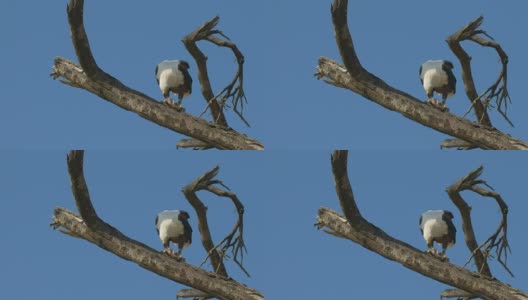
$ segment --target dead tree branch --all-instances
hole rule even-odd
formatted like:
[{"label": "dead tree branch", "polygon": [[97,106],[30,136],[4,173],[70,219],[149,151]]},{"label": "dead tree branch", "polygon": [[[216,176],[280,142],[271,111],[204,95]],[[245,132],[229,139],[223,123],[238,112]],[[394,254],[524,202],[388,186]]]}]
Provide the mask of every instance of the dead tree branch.
[{"label": "dead tree branch", "polygon": [[189,286],[222,299],[264,299],[263,294],[253,289],[247,287],[231,279],[176,260],[142,243],[128,237],[113,227],[97,217],[90,199],[83,172],[83,151],[71,151],[67,159],[72,185],[73,194],[81,215],[81,217],[68,210],[60,207],[55,209],[52,223],[53,227],[68,235],[86,240],[124,259],[135,263],[141,267],[173,281]]},{"label": "dead tree branch", "polygon": [[[191,33],[183,38],[183,42],[189,52],[196,61],[198,68],[198,76],[202,89],[202,94],[207,104],[206,109],[210,108],[214,122],[227,127],[227,122],[223,113],[223,108],[227,107],[226,102],[230,99],[233,110],[248,127],[250,126],[243,114],[244,103],[248,103],[247,102],[243,86],[244,71],[243,73],[244,56],[235,43],[231,42],[227,36],[221,31],[215,28],[218,23],[220,18],[217,16],[206,22]],[[199,49],[196,43],[203,40],[208,41],[220,47],[230,48],[237,61],[238,68],[231,82],[220,92],[216,95],[214,95],[209,78],[207,66],[207,58],[203,52]]]},{"label": "dead tree branch", "polygon": [[[491,107],[490,102],[495,99],[497,110],[512,127],[513,125],[507,115],[507,106],[511,101],[507,87],[507,74],[508,56],[499,44],[489,35],[483,30],[479,28],[483,21],[483,16],[480,16],[447,38],[448,45],[459,60],[462,67],[462,78],[464,83],[466,94],[471,104],[471,108],[474,108],[478,122],[486,126],[491,127],[491,122],[486,109]],[[479,95],[476,90],[471,67],[471,58],[461,46],[461,41],[472,41],[484,47],[490,47],[495,49],[502,63],[502,69],[496,81],[483,93]],[[487,39],[481,36],[487,37]]]},{"label": "dead tree branch", "polygon": [[84,151],[71,151],[67,157],[67,163],[71,186],[77,208],[82,218],[90,228],[95,228],[96,225],[100,220],[92,204],[88,189],[84,177]]},{"label": "dead tree branch", "polygon": [[428,277],[486,299],[528,299],[528,294],[492,278],[437,259],[417,249],[412,246],[394,238],[366,220],[356,210],[355,198],[350,196],[351,190],[343,182],[348,180],[348,175],[342,172],[347,168],[341,164],[347,164],[347,157],[342,151],[336,151],[332,157],[332,167],[336,184],[336,189],[343,189],[337,193],[342,208],[349,210],[344,212],[346,217],[340,216],[337,212],[323,207],[319,209],[316,225],[319,229],[323,228],[327,232],[335,236],[348,239],[390,260],[401,264],[407,268]]},{"label": "dead tree branch", "polygon": [[448,148],[455,148],[458,150],[469,150],[477,148],[474,145],[467,142],[463,140],[457,139],[446,139],[441,143],[440,147],[441,149]]},{"label": "dead tree branch", "polygon": [[[248,277],[249,274],[243,265],[243,260],[244,252],[247,252],[243,236],[244,222],[243,224],[244,206],[235,193],[230,192],[223,182],[215,178],[219,170],[219,166],[217,166],[208,171],[183,188],[182,191],[189,202],[193,207],[197,213],[199,230],[201,235],[203,247],[208,254],[203,263],[210,259],[214,272],[227,277],[227,271],[224,264],[224,258],[228,257],[227,253],[230,249],[233,260]],[[214,246],[207,219],[207,208],[199,198],[196,193],[202,190],[208,191],[218,196],[230,198],[237,211],[238,219],[231,232],[218,243]],[[225,190],[220,188],[214,185],[219,185],[225,188]]]},{"label": "dead tree branch", "polygon": [[211,123],[183,112],[179,112],[139,92],[128,87],[98,67],[91,51],[83,20],[84,0],[70,0],[67,10],[72,40],[80,65],[79,67],[67,59],[59,57],[54,62],[52,77],[68,85],[84,89],[128,111],[134,112],[141,117],[171,130],[201,141],[206,144],[219,149],[233,149],[264,150],[262,143],[226,127]]},{"label": "dead tree branch", "polygon": [[456,116],[447,112],[441,112],[404,92],[397,90],[363,68],[357,56],[347,23],[347,0],[334,0],[331,10],[337,44],[343,60],[345,67],[328,58],[320,57],[316,77],[336,86],[344,87],[392,111],[398,112],[407,118],[432,129],[463,140],[477,147],[484,149],[528,149],[528,144],[512,137],[495,129],[476,124],[464,118]]},{"label": "dead tree branch", "polygon": [[[512,277],[513,274],[507,265],[508,252],[511,252],[507,237],[507,224],[508,206],[499,193],[496,192],[483,180],[478,179],[482,173],[484,167],[479,167],[457,181],[446,189],[449,196],[460,212],[462,219],[462,225],[467,246],[471,254],[466,265],[474,258],[477,271],[489,277],[493,277],[487,261],[491,255],[491,251],[495,249],[495,256],[497,260]],[[460,193],[466,190],[472,191],[484,197],[491,197],[497,202],[502,214],[502,219],[495,232],[487,239],[479,245],[476,240],[473,228],[471,216],[471,208],[463,198]],[[483,188],[482,185],[490,189]]]},{"label": "dead tree branch", "polygon": [[338,196],[342,210],[350,224],[359,224],[363,218],[356,204],[348,175],[347,166],[348,154],[348,150],[336,150],[331,157],[331,162],[334,178],[336,193]]},{"label": "dead tree branch", "polygon": [[461,300],[468,300],[478,298],[478,297],[474,295],[463,290],[457,289],[445,289],[440,295],[440,299],[449,298],[457,298]]},{"label": "dead tree branch", "polygon": [[194,289],[181,289],[176,295],[176,299],[184,298],[191,298],[195,300],[203,300],[215,298],[215,297],[201,291]]}]

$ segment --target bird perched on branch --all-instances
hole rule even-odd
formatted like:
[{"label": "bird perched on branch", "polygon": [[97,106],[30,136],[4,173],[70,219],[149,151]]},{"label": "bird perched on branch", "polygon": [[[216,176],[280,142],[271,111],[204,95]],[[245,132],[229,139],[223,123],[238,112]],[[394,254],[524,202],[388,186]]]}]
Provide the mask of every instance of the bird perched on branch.
[{"label": "bird perched on branch", "polygon": [[[428,60],[420,66],[419,75],[423,86],[427,94],[428,98],[427,102],[439,109],[443,110],[447,109],[445,105],[447,98],[453,96],[456,91],[456,79],[452,71],[453,65],[450,61],[444,60]],[[442,95],[442,103],[440,104],[433,97],[434,92]]]},{"label": "bird perched on branch", "polygon": [[[190,67],[186,61],[182,60],[164,60],[156,66],[155,73],[157,82],[164,96],[164,102],[168,105],[176,107],[176,109],[181,110],[182,106],[181,105],[183,98],[189,96],[192,92],[192,79],[188,71]],[[169,92],[171,92],[178,95],[178,103],[176,104],[169,98]]]},{"label": "bird perched on branch", "polygon": [[[184,259],[181,255],[182,249],[189,246],[192,241],[192,229],[188,221],[189,215],[186,211],[180,210],[165,210],[157,215],[155,222],[157,231],[160,239],[162,241],[164,248],[163,252],[169,255],[174,256],[179,260]],[[171,249],[169,243],[171,242],[178,245],[178,252],[177,254]]]},{"label": "bird perched on branch", "polygon": [[[420,226],[420,229],[428,247],[427,253],[438,256],[443,260],[447,260],[447,256],[445,255],[446,249],[454,245],[456,241],[456,229],[452,221],[453,215],[450,211],[444,210],[429,210],[421,215],[419,222]],[[436,242],[442,245],[443,252],[440,255],[434,247],[432,242]]]}]

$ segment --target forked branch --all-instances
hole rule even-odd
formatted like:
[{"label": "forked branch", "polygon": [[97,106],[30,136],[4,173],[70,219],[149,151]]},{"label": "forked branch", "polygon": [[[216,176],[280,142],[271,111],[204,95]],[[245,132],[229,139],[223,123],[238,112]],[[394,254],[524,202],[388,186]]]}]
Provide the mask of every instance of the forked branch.
[{"label": "forked branch", "polygon": [[357,56],[347,22],[347,14],[348,0],[334,0],[331,11],[335,34],[336,42],[343,60],[344,66],[328,58],[320,57],[316,77],[330,84],[348,89],[390,110],[395,111],[412,120],[427,127],[465,141],[471,145],[484,149],[528,149],[528,143],[514,138],[493,128],[474,123],[464,118],[456,116],[448,112],[441,112],[404,92],[390,86],[382,80],[369,72],[362,66]]},{"label": "forked branch", "polygon": [[71,151],[67,158],[68,168],[72,182],[72,191],[81,215],[80,216],[64,208],[55,208],[52,225],[54,229],[58,229],[65,234],[86,240],[126,260],[133,262],[143,268],[171,280],[191,287],[201,291],[207,295],[212,295],[221,299],[235,299],[264,300],[263,294],[253,289],[247,287],[231,279],[176,260],[138,241],[131,239],[113,227],[97,217],[90,199],[83,172],[83,151]]},{"label": "forked branch", "polygon": [[[513,125],[507,115],[507,111],[508,105],[511,101],[507,87],[507,76],[508,56],[499,43],[495,42],[493,38],[485,31],[479,28],[483,21],[483,16],[480,16],[447,38],[447,43],[460,62],[462,67],[462,78],[464,83],[466,94],[471,104],[470,110],[474,108],[478,122],[487,126],[492,127],[490,119],[487,113],[487,108],[493,107],[490,103],[494,98],[497,110],[512,127]],[[471,63],[471,58],[461,46],[461,41],[471,41],[485,47],[489,47],[495,49],[502,63],[502,68],[495,82],[483,93],[479,95],[476,89],[472,74]]]},{"label": "forked branch", "polygon": [[[225,103],[231,98],[231,106],[233,110],[248,127],[249,124],[243,115],[243,111],[244,105],[247,101],[243,86],[244,71],[243,73],[244,56],[236,44],[231,41],[223,32],[215,28],[218,23],[220,18],[217,16],[206,22],[194,31],[185,37],[182,40],[187,49],[196,61],[198,68],[198,76],[202,89],[202,94],[207,104],[205,111],[210,108],[214,122],[227,127],[227,122],[223,113],[223,108],[229,106]],[[203,52],[197,47],[197,42],[204,40],[208,41],[220,47],[230,48],[237,61],[238,66],[237,71],[229,84],[221,90],[218,94],[214,95],[209,78],[207,66],[207,58]]]},{"label": "forked branch", "polygon": [[[495,257],[497,260],[512,277],[513,274],[507,265],[508,252],[511,252],[509,245],[507,236],[508,222],[508,206],[499,193],[496,192],[483,180],[478,179],[482,173],[484,167],[480,166],[463,177],[447,188],[447,193],[460,212],[462,219],[462,225],[467,246],[471,254],[466,264],[467,265],[473,258],[477,269],[481,273],[492,278],[492,274],[488,264],[488,258],[492,257],[491,251],[495,249]],[[460,193],[466,190],[472,191],[484,197],[489,197],[494,199],[499,207],[502,215],[502,219],[494,233],[482,243],[479,245],[476,240],[472,223],[471,214],[471,208],[463,198]]]},{"label": "forked branch", "polygon": [[501,299],[505,300],[518,299],[528,299],[528,294],[492,278],[440,260],[417,249],[412,246],[394,238],[363,218],[359,212],[349,183],[344,182],[349,180],[346,171],[347,158],[346,151],[335,151],[331,159],[334,178],[336,182],[336,189],[338,197],[346,217],[341,216],[336,212],[327,208],[319,208],[316,226],[324,231],[337,237],[348,239],[390,260],[401,264],[405,267],[430,278],[465,291],[470,295],[475,295],[487,299]]},{"label": "forked branch", "polygon": [[159,125],[202,142],[210,147],[221,149],[232,149],[263,150],[263,144],[255,139],[250,138],[227,127],[227,124],[216,124],[171,108],[147,96],[140,92],[126,86],[118,80],[102,70],[97,64],[90,48],[90,44],[84,27],[83,16],[84,0],[70,0],[67,11],[72,41],[80,66],[64,58],[59,57],[55,59],[53,68],[52,77],[68,85],[86,90],[126,110],[136,113],[141,117]]},{"label": "forked branch", "polygon": [[[182,191],[189,202],[196,211],[198,218],[198,224],[204,248],[208,254],[204,261],[204,264],[209,258],[215,272],[224,276],[228,276],[224,263],[224,259],[228,257],[227,253],[230,249],[233,260],[248,277],[249,274],[243,265],[244,252],[247,252],[243,236],[244,222],[243,223],[244,206],[235,193],[230,192],[228,187],[224,185],[222,181],[215,179],[219,170],[219,166],[216,166],[183,188]],[[237,211],[238,218],[231,232],[218,243],[214,245],[207,220],[207,208],[199,198],[196,193],[203,190],[210,192],[221,197],[225,197],[230,198]],[[224,189],[217,187],[216,184],[224,188]]]}]

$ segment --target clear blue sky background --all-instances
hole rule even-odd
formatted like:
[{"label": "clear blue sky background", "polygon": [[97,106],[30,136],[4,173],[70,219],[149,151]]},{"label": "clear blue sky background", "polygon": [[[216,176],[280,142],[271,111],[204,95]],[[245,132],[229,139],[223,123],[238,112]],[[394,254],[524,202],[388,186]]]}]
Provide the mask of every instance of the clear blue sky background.
[{"label": "clear blue sky background", "polygon": [[[97,62],[105,70],[129,86],[157,99],[162,97],[154,78],[154,66],[163,59],[192,59],[179,40],[214,15],[221,16],[219,28],[234,40],[246,56],[246,90],[249,102],[245,115],[253,127],[245,128],[231,112],[228,117],[233,127],[264,142],[267,149],[325,149],[343,147],[357,149],[436,149],[445,136],[408,120],[396,113],[388,111],[348,91],[330,86],[313,78],[318,57],[327,56],[339,60],[329,12],[331,1],[164,1],[145,2],[128,1],[87,1],[85,9],[85,24]],[[0,5],[0,29],[4,38],[2,45],[2,74],[4,106],[0,113],[1,148],[32,148],[58,149],[86,147],[92,149],[172,149],[181,136],[121,109],[85,91],[61,84],[49,77],[54,57],[61,56],[77,61],[71,43],[65,11],[67,1],[3,1]],[[458,94],[447,102],[452,112],[461,115],[468,109],[468,102],[463,91],[458,63],[444,41],[447,36],[480,15],[485,15],[484,28],[499,41],[510,56],[509,85],[513,102],[510,115],[517,127],[511,129],[494,111],[491,115],[495,126],[526,141],[528,101],[524,101],[525,70],[527,63],[528,45],[522,37],[528,24],[525,14],[528,4],[524,1],[513,1],[505,5],[496,1],[447,1],[442,6],[426,1],[353,1],[349,10],[349,22],[358,53],[365,67],[394,86],[420,99],[426,98],[418,77],[419,64],[428,59],[449,59],[455,62],[455,73],[459,79]],[[480,92],[494,80],[500,69],[499,59],[492,50],[466,45],[473,57],[475,79]],[[214,88],[218,90],[231,79],[235,66],[231,53],[202,43],[203,50],[208,54]],[[193,95],[184,102],[188,112],[197,116],[205,105],[196,82]],[[196,66],[191,62],[191,74],[196,80]]]},{"label": "clear blue sky background", "polygon": [[[336,238],[314,228],[318,208],[322,206],[339,209],[330,168],[330,151],[214,152],[210,153],[136,152],[88,151],[85,156],[85,173],[94,205],[101,217],[129,236],[160,250],[162,246],[155,232],[154,219],[157,212],[166,209],[185,209],[191,212],[191,224],[195,229],[195,242],[183,252],[189,264],[198,265],[205,256],[197,234],[195,214],[180,192],[181,187],[217,164],[221,166],[219,177],[241,198],[246,208],[246,241],[249,252],[245,261],[252,278],[245,278],[232,263],[227,264],[232,277],[264,292],[267,299],[332,299],[353,298],[386,299],[390,298],[423,299],[436,299],[445,286],[388,261],[349,241]],[[173,299],[179,285],[142,269],[82,240],[74,239],[49,228],[54,207],[59,206],[75,210],[66,169],[66,151],[26,152],[3,152],[0,159],[1,209],[4,213],[2,227],[4,261],[0,278],[4,284],[2,299]],[[418,228],[418,216],[427,209],[449,209],[455,213],[455,224],[459,230],[458,244],[447,252],[453,264],[462,265],[469,256],[461,233],[459,213],[446,195],[445,188],[456,180],[481,164],[485,167],[483,176],[504,198],[510,206],[509,237],[513,252],[508,263],[517,277],[509,278],[494,261],[491,267],[496,277],[524,290],[528,290],[527,243],[524,237],[528,222],[524,215],[528,207],[525,197],[525,175],[528,163],[523,153],[472,152],[394,152],[358,151],[350,153],[349,162],[350,177],[358,204],[365,217],[393,236],[421,249],[427,248]],[[475,197],[469,193],[464,193],[472,207],[477,238],[481,241],[495,229],[500,215],[493,200]],[[208,206],[214,239],[218,239],[229,231],[236,214],[227,201],[201,194]]]},{"label": "clear blue sky background", "polygon": [[[246,205],[247,268],[254,277],[247,279],[232,265],[227,266],[232,277],[264,292],[267,299],[311,299],[346,298],[355,292],[360,298],[383,299],[399,295],[411,299],[435,298],[445,286],[383,259],[354,244],[313,229],[318,207],[338,208],[329,163],[330,149],[436,149],[445,136],[403,118],[351,93],[319,82],[313,76],[319,55],[338,59],[329,12],[330,1],[150,1],[86,1],[85,23],[95,57],[102,68],[131,87],[162,100],[153,75],[155,64],[164,59],[192,59],[179,40],[214,15],[221,15],[220,27],[246,54],[247,117],[253,127],[245,129],[232,113],[227,115],[233,127],[264,142],[267,149],[317,149],[321,151],[226,152],[152,151],[87,151],[86,174],[92,198],[100,215],[127,235],[160,250],[162,246],[154,231],[155,213],[165,209],[191,209],[180,193],[180,188],[215,165],[221,164],[220,178],[236,192]],[[61,234],[48,228],[55,205],[74,209],[65,163],[66,149],[172,149],[182,136],[144,120],[82,90],[64,85],[49,78],[54,57],[63,56],[75,60],[65,13],[66,1],[1,1],[0,6],[0,31],[3,36],[0,79],[3,89],[3,107],[0,111],[0,150],[54,149],[59,151],[1,151],[0,156],[0,207],[4,213],[2,228],[4,263],[0,275],[2,299],[92,299],[96,298],[171,299],[181,287],[87,243]],[[523,153],[453,152],[356,151],[350,154],[350,178],[363,214],[390,234],[417,247],[426,248],[417,226],[419,214],[428,209],[455,209],[443,189],[480,164],[485,164],[484,178],[499,191],[510,205],[510,241],[513,251],[509,264],[517,277],[512,280],[493,263],[494,275],[518,288],[528,290],[526,226],[524,188],[528,159]],[[493,112],[494,125],[515,136],[527,140],[526,103],[523,92],[528,46],[523,40],[528,5],[522,0],[503,5],[494,1],[448,1],[442,6],[416,0],[399,3],[392,1],[354,1],[349,10],[351,30],[363,65],[390,84],[419,98],[426,98],[417,75],[420,63],[431,58],[455,59],[443,39],[478,15],[485,15],[484,28],[501,43],[510,56],[509,83],[513,103],[510,116],[517,126],[511,129]],[[205,44],[215,90],[230,80],[235,67],[231,54]],[[492,201],[467,196],[472,204],[479,241],[493,231],[500,215]],[[493,81],[500,67],[494,52],[471,46],[477,83],[480,90]],[[209,207],[216,240],[230,229],[236,213],[224,201],[203,195]],[[199,114],[205,105],[196,83],[194,94],[184,102],[189,113]],[[469,108],[460,82],[458,95],[447,103],[453,113],[462,114]],[[458,245],[449,251],[452,262],[461,266],[469,255],[460,235]],[[197,241],[184,252],[189,263],[198,265],[206,255]],[[196,67],[191,62],[191,73],[196,79]],[[460,218],[455,212],[455,223],[460,230]],[[460,81],[459,65],[454,66]],[[194,213],[190,223],[196,226]]]}]

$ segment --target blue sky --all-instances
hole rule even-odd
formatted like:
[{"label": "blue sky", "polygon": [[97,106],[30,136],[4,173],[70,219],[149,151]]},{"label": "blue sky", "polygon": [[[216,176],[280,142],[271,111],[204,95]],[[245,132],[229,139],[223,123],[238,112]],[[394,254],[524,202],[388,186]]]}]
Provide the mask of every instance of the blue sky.
[{"label": "blue sky", "polygon": [[[330,151],[204,152],[138,151],[134,152],[87,151],[85,155],[85,173],[93,202],[100,216],[129,236],[161,251],[162,246],[155,232],[154,219],[157,212],[166,209],[185,209],[191,212],[191,224],[195,229],[195,243],[183,251],[189,263],[199,265],[205,255],[197,237],[196,216],[180,192],[181,187],[217,164],[221,166],[219,176],[244,202],[246,209],[246,241],[249,252],[245,261],[252,278],[246,278],[229,262],[228,269],[232,277],[265,293],[267,299],[327,299],[349,297],[353,291],[359,298],[384,299],[397,295],[411,299],[436,298],[445,286],[384,259],[347,240],[337,239],[313,228],[318,208],[322,206],[339,209],[330,168]],[[66,169],[66,151],[16,152],[3,151],[0,157],[0,179],[4,184],[0,191],[1,209],[5,212],[2,227],[4,264],[0,273],[0,281],[8,283],[3,290],[4,299],[92,299],[96,298],[159,299],[172,299],[181,286],[142,269],[82,240],[75,239],[52,230],[49,226],[54,207],[59,206],[75,210]],[[449,209],[455,213],[454,221],[459,231],[458,244],[447,252],[453,263],[461,266],[469,255],[461,234],[460,216],[444,191],[447,186],[481,164],[485,167],[483,176],[504,198],[510,206],[509,237],[513,252],[508,263],[517,277],[509,278],[494,261],[491,267],[496,277],[526,291],[528,279],[525,230],[528,225],[524,213],[528,208],[524,194],[524,177],[528,164],[525,154],[517,152],[505,154],[489,152],[461,153],[428,151],[416,152],[354,151],[349,154],[349,173],[356,198],[364,216],[393,236],[421,249],[427,248],[418,229],[418,216],[427,209]],[[494,230],[499,218],[499,212],[493,200],[477,198],[466,192],[465,197],[472,206],[477,237],[480,241]],[[208,206],[213,237],[217,239],[229,230],[236,213],[226,201],[201,194]]]},{"label": "blue sky", "polygon": [[[123,1],[88,1],[85,6],[85,23],[95,57],[102,68],[128,85],[157,99],[163,98],[154,80],[154,66],[163,59],[191,59],[180,41],[182,37],[216,15],[221,17],[219,27],[237,43],[246,56],[246,91],[249,103],[245,112],[252,128],[247,128],[231,113],[227,113],[232,127],[264,142],[267,149],[436,149],[445,136],[419,125],[345,90],[330,86],[313,78],[318,57],[323,56],[339,59],[334,39],[329,10],[331,1],[274,1],[185,1],[157,1],[150,3]],[[100,149],[173,149],[181,136],[142,119],[86,92],[54,81],[49,77],[54,57],[61,56],[76,60],[70,40],[65,11],[66,1],[30,1],[31,9],[25,8],[28,2],[4,1],[0,4],[0,31],[9,42],[2,45],[4,71],[0,76],[4,86],[4,107],[0,113],[1,147],[12,149],[60,149],[77,148]],[[523,101],[524,71],[527,64],[528,44],[521,38],[528,23],[523,14],[528,6],[523,0],[504,5],[496,1],[449,1],[440,6],[417,0],[401,2],[381,1],[354,1],[349,10],[349,22],[358,53],[365,67],[392,85],[421,99],[426,97],[418,78],[418,66],[428,58],[456,60],[444,41],[447,36],[481,14],[485,16],[484,28],[499,41],[510,56],[509,85],[513,102],[510,116],[516,127],[511,129],[495,112],[491,113],[495,126],[526,141],[528,125],[525,118],[528,103]],[[473,57],[474,73],[479,91],[493,81],[500,68],[499,61],[494,52],[469,45],[468,49]],[[230,80],[235,67],[232,54],[211,46],[201,45],[209,57],[213,84],[216,91]],[[461,115],[469,108],[461,82],[459,65],[455,62],[455,73],[459,79],[458,94],[447,102],[452,112]],[[205,104],[195,83],[194,94],[184,102],[188,112],[197,115],[203,110]],[[196,80],[196,66],[191,62],[191,74]]]},{"label": "blue sky", "polygon": [[[329,162],[331,148],[351,148],[349,171],[357,202],[365,217],[395,237],[422,249],[426,248],[417,226],[419,214],[428,209],[449,209],[456,211],[443,189],[482,163],[485,167],[483,177],[501,193],[510,206],[510,265],[516,277],[511,279],[495,264],[491,264],[495,277],[528,291],[525,229],[528,224],[522,213],[528,209],[523,191],[528,163],[526,154],[513,152],[397,151],[402,150],[436,150],[445,136],[419,125],[347,91],[319,82],[313,77],[318,57],[327,56],[338,60],[329,11],[331,1],[156,1],[150,2],[122,1],[86,1],[85,23],[95,57],[102,68],[131,87],[157,99],[162,98],[154,78],[154,66],[163,59],[188,59],[196,82],[196,68],[179,39],[217,14],[221,16],[219,28],[235,41],[246,56],[247,118],[253,127],[247,129],[232,113],[227,114],[232,127],[264,142],[268,150],[314,150],[318,151],[212,152],[171,151],[182,136],[144,120],[84,91],[67,86],[49,78],[54,56],[76,60],[70,40],[65,11],[67,1],[0,1],[0,32],[3,36],[0,79],[3,84],[3,107],[0,112],[0,207],[5,213],[2,223],[4,264],[0,281],[8,283],[2,298],[33,299],[90,299],[97,298],[172,299],[181,286],[118,258],[86,242],[60,234],[48,228],[55,205],[74,209],[65,163],[66,149],[86,148],[86,174],[92,198],[100,216],[131,237],[161,250],[162,246],[154,231],[155,213],[165,209],[191,209],[180,193],[181,187],[217,164],[221,165],[220,178],[240,196],[246,207],[247,268],[253,277],[247,278],[232,265],[227,266],[232,277],[265,293],[267,299],[317,299],[349,297],[352,289],[360,298],[385,299],[399,294],[413,300],[435,297],[445,287],[351,243],[313,229],[318,207],[325,206],[338,209]],[[491,117],[496,127],[527,141],[526,102],[523,93],[528,45],[522,38],[528,25],[525,0],[504,5],[495,1],[446,1],[444,6],[416,0],[402,2],[381,1],[353,1],[349,10],[349,22],[360,59],[366,68],[392,85],[416,97],[426,99],[417,75],[420,63],[431,58],[455,59],[444,41],[447,36],[481,14],[485,16],[484,28],[498,40],[510,56],[509,85],[513,103],[510,117],[517,127],[511,128],[492,111]],[[213,84],[216,91],[230,80],[235,67],[231,53],[201,44],[208,56]],[[468,45],[475,66],[474,73],[479,90],[494,80],[500,66],[494,52]],[[495,229],[499,213],[493,202],[466,195],[472,204],[479,241]],[[224,201],[203,195],[210,207],[215,240],[230,229],[236,213]],[[460,79],[460,66],[455,62],[459,93],[447,103],[454,113],[463,114],[468,106]],[[469,255],[460,235],[460,217],[455,212],[455,223],[459,231],[459,243],[448,252],[452,262],[461,266]],[[196,83],[193,95],[183,102],[190,114],[199,114],[205,105]],[[197,241],[184,252],[189,263],[198,265],[206,255]],[[191,212],[191,223],[196,229],[196,218]]]}]

